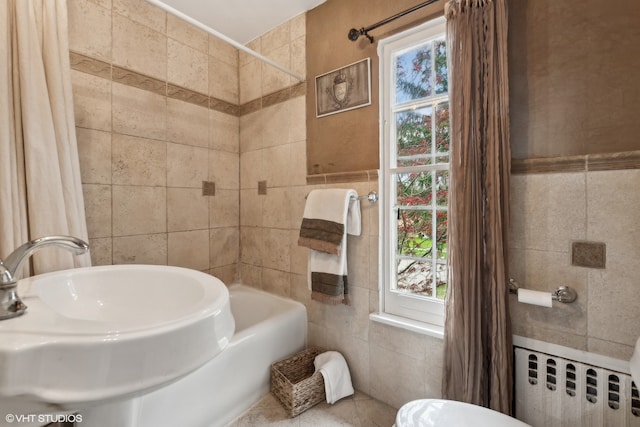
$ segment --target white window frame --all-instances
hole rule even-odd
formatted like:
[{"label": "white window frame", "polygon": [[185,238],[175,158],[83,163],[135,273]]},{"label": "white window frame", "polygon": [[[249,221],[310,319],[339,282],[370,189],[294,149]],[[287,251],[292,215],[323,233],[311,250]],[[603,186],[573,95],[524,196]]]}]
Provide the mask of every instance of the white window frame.
[{"label": "white window frame", "polygon": [[444,313],[444,301],[433,298],[427,298],[406,293],[393,292],[390,287],[396,282],[395,249],[397,242],[397,222],[393,216],[395,200],[395,180],[391,179],[391,174],[398,169],[390,167],[395,164],[395,136],[392,125],[394,111],[393,106],[394,98],[393,85],[395,78],[393,55],[399,52],[408,51],[426,42],[440,38],[445,32],[445,18],[441,17],[411,29],[382,40],[378,44],[380,87],[380,158],[379,191],[381,195],[380,214],[380,233],[379,274],[380,312],[371,314],[371,319],[418,332],[439,337],[443,337]]}]

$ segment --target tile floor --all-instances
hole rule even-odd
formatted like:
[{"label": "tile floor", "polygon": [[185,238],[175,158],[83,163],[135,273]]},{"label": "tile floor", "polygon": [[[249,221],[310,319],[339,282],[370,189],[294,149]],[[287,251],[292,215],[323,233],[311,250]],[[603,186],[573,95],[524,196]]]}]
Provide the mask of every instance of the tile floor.
[{"label": "tile floor", "polygon": [[374,399],[363,393],[357,392],[352,396],[344,398],[332,405],[322,402],[294,418],[289,417],[277,399],[270,393],[264,397],[244,414],[234,421],[227,427],[262,427],[266,426],[323,427],[345,426],[362,427],[391,427],[394,423],[397,410],[390,406]]}]

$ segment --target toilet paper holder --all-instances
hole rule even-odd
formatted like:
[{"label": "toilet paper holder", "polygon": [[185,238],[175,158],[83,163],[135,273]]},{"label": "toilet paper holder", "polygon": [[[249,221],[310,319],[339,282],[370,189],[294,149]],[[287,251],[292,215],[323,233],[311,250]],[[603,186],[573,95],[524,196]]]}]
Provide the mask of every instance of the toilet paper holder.
[{"label": "toilet paper holder", "polygon": [[[551,293],[552,300],[557,301],[563,303],[570,303],[574,302],[577,298],[577,292],[572,288],[568,286],[563,285]],[[518,294],[519,285],[514,279],[510,278],[509,281],[509,292],[513,294]]]}]

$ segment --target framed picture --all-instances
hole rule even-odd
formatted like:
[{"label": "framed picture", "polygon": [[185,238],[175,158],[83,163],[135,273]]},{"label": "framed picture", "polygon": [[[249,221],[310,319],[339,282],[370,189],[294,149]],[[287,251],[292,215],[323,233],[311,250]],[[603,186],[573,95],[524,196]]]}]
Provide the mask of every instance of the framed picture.
[{"label": "framed picture", "polygon": [[371,88],[370,65],[370,58],[369,58],[347,65],[343,67],[315,77],[316,87],[316,117],[321,117],[346,111],[366,106],[371,104]]}]

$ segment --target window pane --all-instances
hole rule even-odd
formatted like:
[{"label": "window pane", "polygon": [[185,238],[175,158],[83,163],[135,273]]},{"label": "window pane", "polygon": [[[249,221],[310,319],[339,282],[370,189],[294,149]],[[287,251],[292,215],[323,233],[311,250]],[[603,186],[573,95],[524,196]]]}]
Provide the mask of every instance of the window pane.
[{"label": "window pane", "polygon": [[399,164],[408,165],[415,164],[414,161],[420,164],[427,164],[425,160],[432,154],[432,108],[431,106],[413,110],[396,113],[397,156]]},{"label": "window pane", "polygon": [[[449,131],[449,102],[439,103],[435,108],[436,110],[435,124],[436,128],[436,153],[448,153],[450,144]],[[448,157],[440,162],[444,163],[448,163]]]},{"label": "window pane", "polygon": [[433,252],[433,244],[432,227],[433,215],[431,211],[419,210],[412,210],[398,209],[397,232],[397,248],[398,254],[402,255],[420,257],[431,257]]},{"label": "window pane", "polygon": [[428,206],[432,204],[432,192],[433,172],[421,172],[417,173],[397,174],[397,204],[401,206]]},{"label": "window pane", "polygon": [[400,103],[426,97],[431,95],[433,90],[432,73],[432,42],[417,48],[396,57],[395,62],[396,74],[396,103]]},{"label": "window pane", "polygon": [[448,93],[448,78],[447,69],[446,48],[446,44],[445,40],[439,40],[434,42],[435,60],[435,93],[439,94]]},{"label": "window pane", "polygon": [[[397,259],[397,281],[395,291],[410,293],[431,297],[437,297],[443,299],[446,289],[446,265],[438,263],[434,265],[430,260]],[[436,284],[436,288],[434,290],[434,280]]]},{"label": "window pane", "polygon": [[449,177],[449,171],[436,171],[436,181],[435,185],[436,189],[436,202],[437,206],[442,207],[447,207],[448,203]]},{"label": "window pane", "polygon": [[447,239],[448,235],[447,231],[448,217],[447,211],[440,210],[436,212],[436,244],[437,258],[440,259],[445,260],[447,256]]}]

